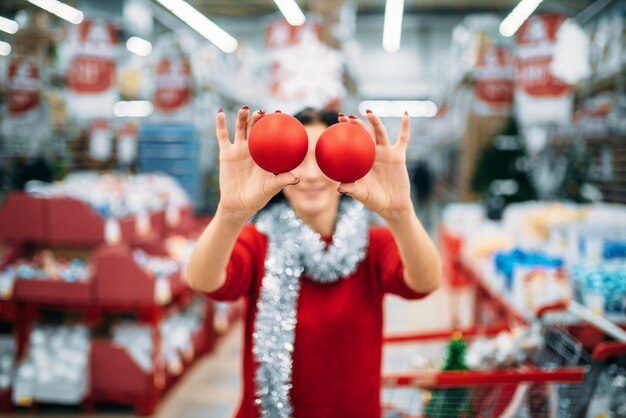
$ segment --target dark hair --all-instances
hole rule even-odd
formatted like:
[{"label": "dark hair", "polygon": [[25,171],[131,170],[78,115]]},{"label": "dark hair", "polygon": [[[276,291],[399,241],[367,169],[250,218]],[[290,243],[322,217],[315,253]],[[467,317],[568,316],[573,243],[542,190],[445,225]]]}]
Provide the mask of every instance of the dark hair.
[{"label": "dark hair", "polygon": [[304,125],[311,125],[316,123],[320,123],[326,125],[327,127],[338,123],[339,114],[333,111],[325,109],[320,109],[306,108],[292,115],[297,119]]},{"label": "dark hair", "polygon": [[[339,113],[325,109],[316,109],[308,107],[292,115],[305,126],[319,123],[323,124],[327,127],[338,123]],[[263,210],[270,207],[275,204],[286,201],[286,197],[282,191],[272,197]]]}]

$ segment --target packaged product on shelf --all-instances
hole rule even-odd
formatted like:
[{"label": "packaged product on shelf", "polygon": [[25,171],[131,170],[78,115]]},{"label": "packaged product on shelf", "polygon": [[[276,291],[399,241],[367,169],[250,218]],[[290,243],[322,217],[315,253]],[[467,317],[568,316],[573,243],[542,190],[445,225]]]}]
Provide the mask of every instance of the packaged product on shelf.
[{"label": "packaged product on shelf", "polygon": [[78,404],[84,400],[89,391],[89,333],[86,327],[82,325],[48,326],[36,325],[31,332],[27,356],[18,366],[16,370],[12,396],[14,403],[20,405],[28,405],[34,401],[50,403],[69,404]]},{"label": "packaged product on shelf", "polygon": [[152,354],[153,348],[152,335],[152,331],[150,327],[146,325],[142,325],[130,322],[114,325],[112,330],[113,342],[125,348],[138,365],[146,372],[151,372],[153,369],[153,359]]},{"label": "packaged product on shelf", "polygon": [[154,300],[162,304],[168,303],[171,299],[172,295],[172,291],[168,278],[173,274],[179,271],[180,266],[176,261],[168,257],[153,256],[140,249],[135,249],[132,254],[133,258],[137,264],[150,273],[155,279],[155,289]]},{"label": "packaged product on shelf", "polygon": [[182,360],[181,356],[185,356],[187,361],[195,356],[192,337],[202,325],[202,319],[204,315],[204,301],[200,300],[191,305],[183,311],[174,314],[162,322],[161,327],[161,333],[163,340],[162,348],[168,369],[173,374],[179,374],[182,366],[181,362]]},{"label": "packaged product on shelf", "polygon": [[623,319],[626,314],[626,260],[616,260],[612,261],[599,263],[584,263],[576,264],[571,267],[571,275],[577,287],[578,292],[583,303],[588,307],[599,314],[608,314]]},{"label": "packaged product on shelf", "polygon": [[626,416],[626,369],[623,365],[615,364],[609,364],[601,373],[598,379],[594,394],[588,407],[586,416],[591,417],[622,417]]},{"label": "packaged product on shelf", "polygon": [[14,335],[6,335],[0,334],[0,390],[6,390],[11,386],[13,379],[14,367],[16,352]]}]

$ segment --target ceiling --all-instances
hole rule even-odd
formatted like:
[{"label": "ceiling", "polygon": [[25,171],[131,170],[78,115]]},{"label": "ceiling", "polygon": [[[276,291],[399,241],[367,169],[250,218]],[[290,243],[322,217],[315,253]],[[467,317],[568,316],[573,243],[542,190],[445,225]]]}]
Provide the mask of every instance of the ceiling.
[{"label": "ceiling", "polygon": [[[509,11],[517,4],[519,0],[405,0],[405,14],[462,14],[474,12],[496,12],[505,13]],[[273,0],[186,0],[208,16],[231,17],[258,16],[277,12],[277,8]],[[304,11],[315,12],[327,12],[338,8],[345,2],[342,0],[296,0]],[[544,0],[542,7],[556,7],[572,14],[578,13],[594,1],[592,0]],[[385,0],[345,0],[357,3],[358,14],[378,14],[384,12]],[[24,0],[0,0],[0,13],[5,16],[10,16],[20,9],[36,7]],[[100,0],[63,0],[71,5]],[[123,0],[112,0],[113,3],[122,3]]]}]

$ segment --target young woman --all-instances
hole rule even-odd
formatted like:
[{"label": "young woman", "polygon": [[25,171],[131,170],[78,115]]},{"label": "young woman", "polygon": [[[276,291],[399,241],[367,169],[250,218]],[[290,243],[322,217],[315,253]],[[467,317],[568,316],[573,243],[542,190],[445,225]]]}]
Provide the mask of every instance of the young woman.
[{"label": "young woman", "polygon": [[[308,109],[296,115],[305,127],[309,140],[309,151],[303,163],[291,172],[274,175],[258,168],[249,155],[247,140],[251,128],[264,114],[263,110],[251,113],[246,105],[238,112],[234,142],[229,140],[224,112],[217,114],[217,135],[220,151],[220,201],[215,216],[198,241],[188,266],[189,285],[216,300],[233,300],[244,297],[247,304],[243,360],[243,397],[237,417],[304,418],[335,418],[342,417],[381,418],[380,393],[383,317],[383,295],[392,293],[408,299],[419,299],[435,289],[441,279],[441,266],[437,251],[415,214],[410,195],[410,183],[405,161],[410,129],[409,117],[405,114],[397,143],[391,144],[385,128],[378,117],[368,111],[367,116],[376,145],[375,163],[369,174],[354,184],[338,183],[326,177],[316,165],[315,146],[321,133],[334,122],[355,123],[367,128],[364,122],[352,116]],[[385,227],[371,227],[371,211],[387,222]]]}]

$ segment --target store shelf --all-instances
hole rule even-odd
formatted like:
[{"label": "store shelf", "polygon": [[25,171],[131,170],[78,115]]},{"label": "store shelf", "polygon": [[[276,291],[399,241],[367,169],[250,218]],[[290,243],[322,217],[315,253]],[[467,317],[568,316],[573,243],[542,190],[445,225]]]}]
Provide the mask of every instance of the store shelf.
[{"label": "store shelf", "polygon": [[20,193],[12,193],[0,208],[0,240],[11,242],[16,242],[31,241],[40,242],[45,241],[48,235],[48,225],[45,212],[45,200],[32,197],[28,195]]}]

